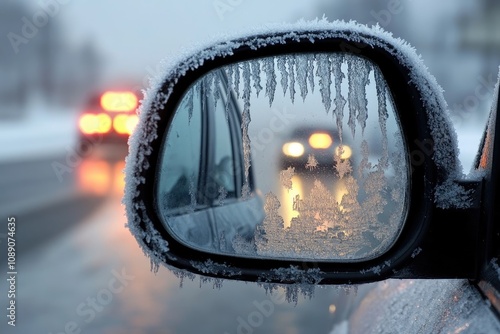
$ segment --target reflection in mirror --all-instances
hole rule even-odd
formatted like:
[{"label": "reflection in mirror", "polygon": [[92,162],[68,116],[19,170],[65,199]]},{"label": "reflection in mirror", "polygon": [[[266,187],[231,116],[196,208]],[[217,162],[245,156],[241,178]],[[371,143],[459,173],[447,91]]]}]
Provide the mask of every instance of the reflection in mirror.
[{"label": "reflection in mirror", "polygon": [[384,254],[396,240],[406,219],[409,200],[409,166],[401,129],[387,85],[378,67],[368,59],[344,53],[282,55],[235,63],[210,72],[193,84],[178,105],[165,136],[159,162],[156,195],[156,206],[163,224],[180,242],[203,251],[259,257],[322,260],[366,260]]}]

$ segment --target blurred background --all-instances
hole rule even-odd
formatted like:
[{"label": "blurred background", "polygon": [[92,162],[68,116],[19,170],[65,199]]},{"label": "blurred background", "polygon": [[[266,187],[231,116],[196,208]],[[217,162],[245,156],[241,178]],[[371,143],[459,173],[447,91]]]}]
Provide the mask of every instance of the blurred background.
[{"label": "blurred background", "polygon": [[[464,171],[468,172],[485,125],[500,62],[500,3],[492,0],[464,1],[445,0],[441,1],[358,0],[346,1],[318,0],[276,0],[271,3],[263,0],[157,1],[109,1],[92,2],[80,0],[0,1],[0,214],[3,221],[0,233],[0,265],[6,273],[7,217],[16,217],[17,267],[17,327],[7,326],[4,315],[0,325],[1,333],[69,333],[76,328],[85,333],[235,333],[239,331],[294,333],[329,333],[335,324],[347,316],[370,286],[363,286],[349,294],[336,287],[320,289],[312,299],[301,299],[297,306],[275,301],[271,314],[262,313],[257,306],[271,299],[264,290],[253,284],[226,282],[220,291],[207,284],[200,286],[198,279],[183,282],[184,287],[179,289],[179,280],[164,269],[153,275],[148,261],[127,229],[121,201],[127,136],[135,121],[134,110],[150,77],[158,73],[162,59],[225,33],[277,22],[291,22],[325,16],[330,20],[341,19],[379,25],[414,46],[443,88],[458,135]],[[119,105],[102,103],[101,96],[108,91],[122,92]],[[5,310],[7,285],[5,280],[0,280],[1,309]],[[106,119],[104,127],[95,125],[98,118]],[[132,92],[136,99],[123,92]]]}]

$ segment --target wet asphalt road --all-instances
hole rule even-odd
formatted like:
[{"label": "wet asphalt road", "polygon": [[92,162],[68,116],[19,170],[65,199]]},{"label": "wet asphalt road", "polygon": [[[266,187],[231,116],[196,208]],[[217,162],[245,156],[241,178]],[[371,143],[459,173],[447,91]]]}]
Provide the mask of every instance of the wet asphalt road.
[{"label": "wet asphalt road", "polygon": [[[1,308],[3,313],[0,329],[2,333],[233,333],[329,333],[336,322],[347,314],[357,298],[354,292],[348,295],[340,288],[320,288],[312,299],[301,298],[297,305],[285,303],[282,289],[273,296],[267,295],[264,289],[253,284],[227,281],[219,291],[210,284],[201,284],[198,277],[193,281],[185,280],[181,289],[179,279],[165,268],[160,268],[159,273],[152,273],[149,261],[125,226],[126,221],[121,200],[123,189],[123,160],[96,154],[81,161],[63,183],[59,182],[47,167],[55,158],[34,164],[30,170],[44,170],[49,180],[42,178],[30,194],[60,191],[61,195],[50,200],[43,196],[45,203],[30,210],[24,208],[1,213],[5,216],[16,216],[16,327],[8,326],[6,318],[8,302],[6,297],[9,287],[5,278],[0,281]],[[0,241],[1,270],[6,277],[6,231],[1,230]],[[21,181],[12,181],[6,189],[14,189]],[[22,195],[15,198],[12,203],[22,201]],[[12,179],[2,174],[2,181]],[[20,168],[9,168],[14,171]]]}]

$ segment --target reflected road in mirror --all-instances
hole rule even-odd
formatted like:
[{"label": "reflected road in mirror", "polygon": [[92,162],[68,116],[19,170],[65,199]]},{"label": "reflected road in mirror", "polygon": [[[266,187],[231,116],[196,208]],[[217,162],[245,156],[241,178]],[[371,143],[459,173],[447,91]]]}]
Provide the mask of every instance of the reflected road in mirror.
[{"label": "reflected road in mirror", "polygon": [[164,138],[158,169],[158,181],[156,187],[157,204],[163,224],[180,242],[201,250],[258,257],[322,260],[369,260],[386,252],[398,237],[406,218],[409,193],[407,180],[409,172],[406,150],[396,110],[386,83],[377,65],[366,59],[345,53],[283,55],[236,63],[210,72],[193,84],[180,102]]}]

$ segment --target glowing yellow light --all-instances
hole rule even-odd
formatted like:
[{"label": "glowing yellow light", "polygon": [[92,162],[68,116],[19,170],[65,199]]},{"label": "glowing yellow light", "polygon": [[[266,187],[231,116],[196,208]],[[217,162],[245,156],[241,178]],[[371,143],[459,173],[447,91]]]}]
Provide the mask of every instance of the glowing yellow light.
[{"label": "glowing yellow light", "polygon": [[126,132],[126,125],[127,115],[123,114],[121,114],[114,117],[113,122],[113,127],[116,132],[120,134],[125,134]]},{"label": "glowing yellow light", "polygon": [[138,121],[138,116],[136,115],[121,114],[116,116],[113,120],[113,127],[115,131],[119,134],[130,135],[133,131]]},{"label": "glowing yellow light", "polygon": [[332,303],[329,307],[329,312],[332,314],[336,312],[336,306],[333,304]]},{"label": "glowing yellow light", "polygon": [[333,141],[330,135],[325,133],[313,133],[309,138],[309,143],[312,148],[319,149],[326,149],[330,147]]},{"label": "glowing yellow light", "polygon": [[292,142],[284,144],[282,150],[285,155],[295,157],[299,157],[303,155],[304,151],[304,147],[301,143],[295,142]]},{"label": "glowing yellow light", "polygon": [[136,110],[138,102],[136,95],[132,92],[125,91],[121,92],[108,91],[104,93],[101,97],[100,102],[102,108],[107,111],[114,112],[126,112]]},{"label": "glowing yellow light", "polygon": [[97,121],[97,127],[96,132],[102,134],[106,133],[110,131],[112,126],[112,121],[110,116],[106,114],[102,113],[96,115]]},{"label": "glowing yellow light", "polygon": [[341,145],[343,146],[338,145],[335,150],[335,153],[338,157],[339,155],[341,159],[347,159],[351,157],[352,153],[352,151],[350,147],[346,145]]},{"label": "glowing yellow light", "polygon": [[98,128],[98,121],[95,115],[93,114],[83,114],[80,118],[79,123],[79,127],[82,133],[85,134],[92,134],[96,133],[96,129]]}]

